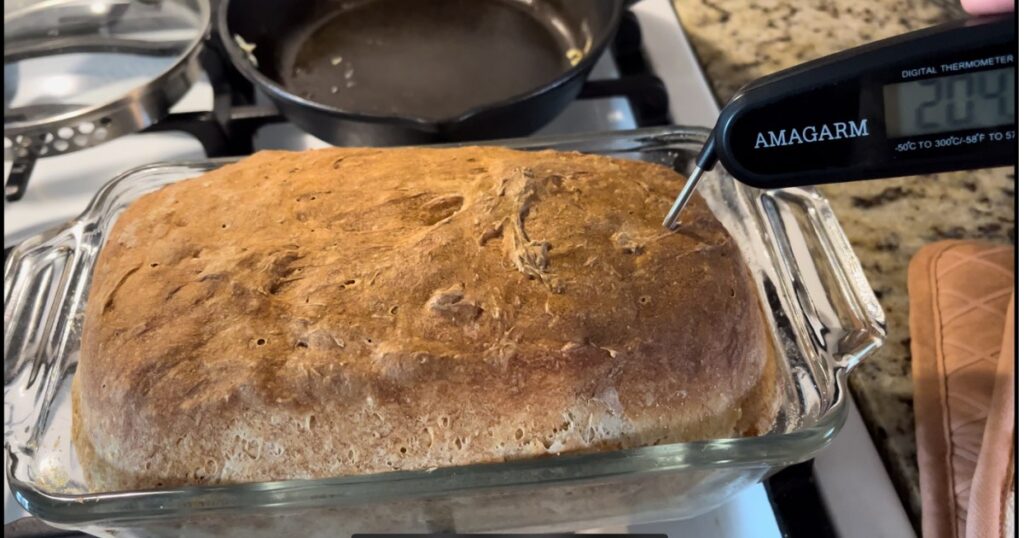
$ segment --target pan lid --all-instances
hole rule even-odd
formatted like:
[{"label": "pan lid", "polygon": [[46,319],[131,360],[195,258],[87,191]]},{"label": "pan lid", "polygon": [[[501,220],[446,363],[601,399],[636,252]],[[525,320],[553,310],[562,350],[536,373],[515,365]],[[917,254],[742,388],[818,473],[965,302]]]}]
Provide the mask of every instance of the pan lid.
[{"label": "pan lid", "polygon": [[65,153],[100,143],[113,137],[137,131],[162,118],[191,85],[198,73],[197,53],[209,26],[210,10],[206,0],[25,0],[4,3],[4,119],[5,151],[23,157],[30,152],[37,155]]}]

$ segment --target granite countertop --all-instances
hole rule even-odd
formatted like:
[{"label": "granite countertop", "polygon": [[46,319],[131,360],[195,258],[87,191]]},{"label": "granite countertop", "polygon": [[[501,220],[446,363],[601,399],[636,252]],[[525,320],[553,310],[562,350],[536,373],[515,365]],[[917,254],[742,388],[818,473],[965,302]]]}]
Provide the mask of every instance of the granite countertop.
[{"label": "granite countertop", "polygon": [[[1013,168],[994,169],[822,186],[850,240],[885,311],[889,333],[885,345],[853,371],[851,384],[857,403],[914,525],[920,528],[920,499],[916,458],[908,320],[907,267],[911,256],[926,243],[949,238],[972,238],[1004,243],[1016,242],[1014,207],[1016,184]],[[675,0],[682,22],[719,101],[726,102],[742,85],[760,76],[837,51],[963,16],[956,1],[908,0]]]}]

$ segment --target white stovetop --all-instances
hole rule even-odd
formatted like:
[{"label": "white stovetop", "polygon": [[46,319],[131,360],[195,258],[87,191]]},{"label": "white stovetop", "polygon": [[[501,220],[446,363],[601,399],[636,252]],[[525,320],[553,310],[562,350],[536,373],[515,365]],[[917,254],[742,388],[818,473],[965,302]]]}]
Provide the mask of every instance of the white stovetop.
[{"label": "white stovetop", "polygon": [[[38,161],[25,196],[20,202],[4,204],[4,247],[78,215],[101,185],[124,170],[158,161],[204,159],[201,145],[187,134],[159,133],[123,137],[94,148]],[[834,444],[815,461],[816,472],[835,523],[843,536],[914,536],[857,412]],[[670,0],[644,0],[631,9],[639,18],[650,62],[669,90],[671,114],[678,125],[712,126],[719,110],[678,21]],[[780,537],[780,532],[763,486],[752,487],[738,495],[730,503],[694,519],[599,531],[664,533],[672,537]],[[630,109],[623,99],[577,101],[542,132],[551,134],[633,128],[635,124]],[[327,144],[290,126],[273,126],[260,131],[256,146],[297,149]],[[177,111],[209,110],[213,94],[205,81],[196,85],[173,110]],[[11,497],[5,483],[4,524],[26,515]],[[596,79],[615,75],[615,67],[606,54],[593,72]],[[5,178],[11,165],[5,161]]]}]

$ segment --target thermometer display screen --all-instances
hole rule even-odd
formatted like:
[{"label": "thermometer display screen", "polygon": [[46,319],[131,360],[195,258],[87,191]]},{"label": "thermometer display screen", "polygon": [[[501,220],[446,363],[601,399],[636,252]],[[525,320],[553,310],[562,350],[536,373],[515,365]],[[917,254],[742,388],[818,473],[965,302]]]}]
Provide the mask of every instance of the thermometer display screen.
[{"label": "thermometer display screen", "polygon": [[1011,67],[893,84],[884,86],[884,102],[887,134],[890,138],[905,137],[965,129],[993,127],[1013,124],[1015,117],[1015,68]]}]

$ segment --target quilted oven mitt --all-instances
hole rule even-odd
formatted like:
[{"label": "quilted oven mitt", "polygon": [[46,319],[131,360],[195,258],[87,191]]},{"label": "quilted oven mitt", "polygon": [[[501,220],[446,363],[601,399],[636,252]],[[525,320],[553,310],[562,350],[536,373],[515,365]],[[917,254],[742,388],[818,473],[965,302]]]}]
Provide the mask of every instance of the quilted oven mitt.
[{"label": "quilted oven mitt", "polygon": [[914,403],[922,501],[922,530],[925,538],[1005,538],[1013,534],[1013,459],[1015,418],[1014,401],[1015,358],[1014,309],[1014,248],[970,241],[944,241],[924,247],[912,259],[909,270],[911,352],[914,387]]}]

